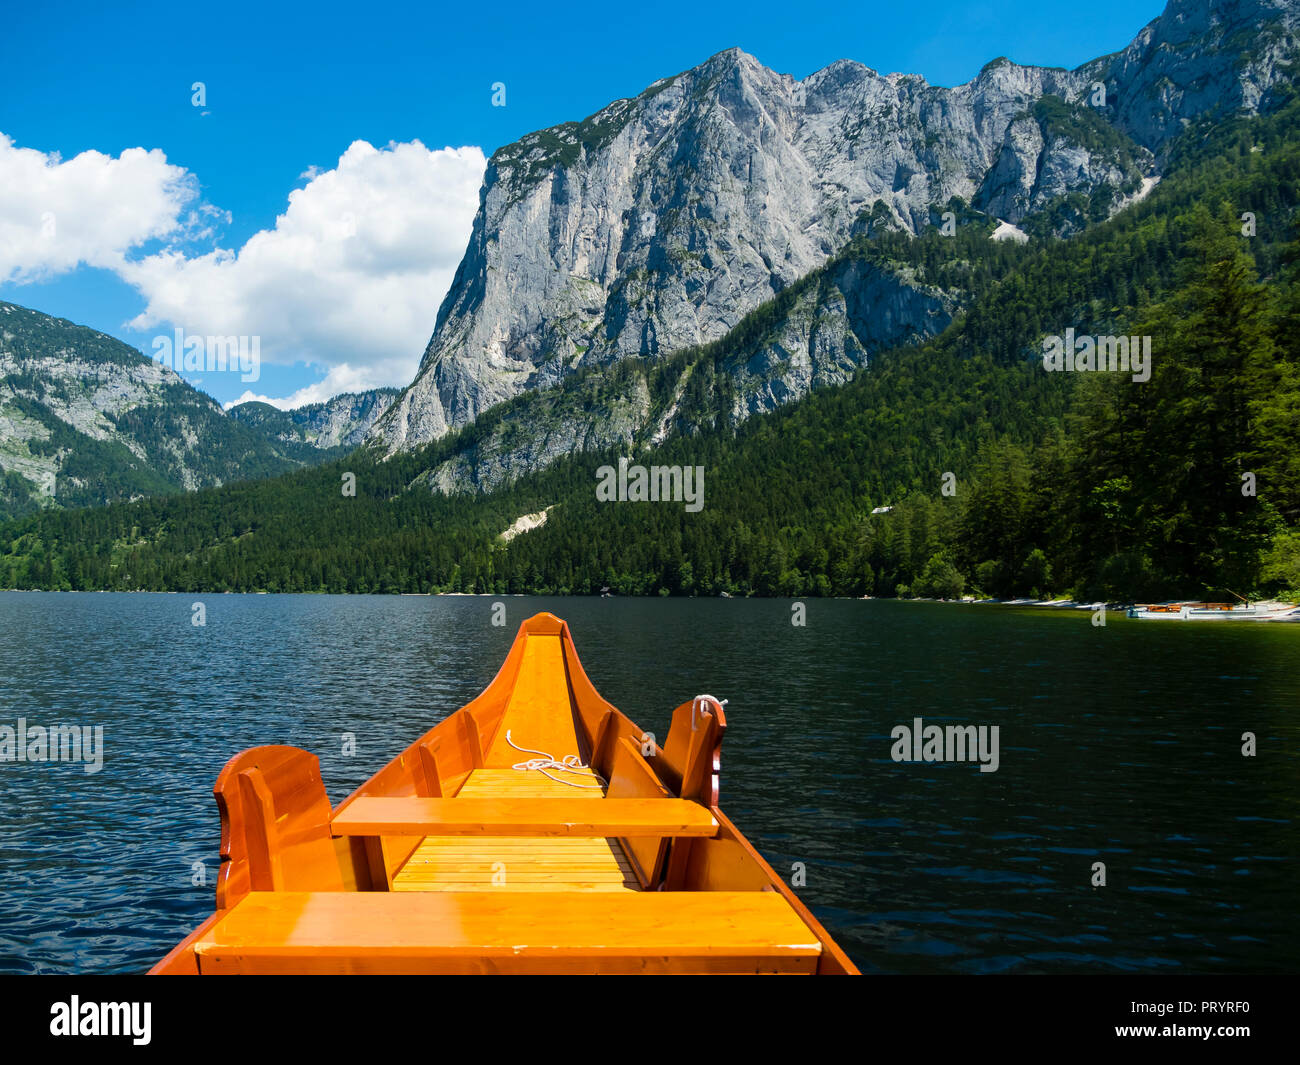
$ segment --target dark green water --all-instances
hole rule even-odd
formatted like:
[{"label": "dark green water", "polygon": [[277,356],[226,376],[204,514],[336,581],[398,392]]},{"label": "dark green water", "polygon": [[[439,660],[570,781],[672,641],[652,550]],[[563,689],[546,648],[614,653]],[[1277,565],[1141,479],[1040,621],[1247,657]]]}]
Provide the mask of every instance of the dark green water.
[{"label": "dark green water", "polygon": [[[508,627],[491,626],[492,598],[195,596],[11,593],[0,595],[0,723],[104,725],[105,760],[98,774],[72,764],[0,763],[0,972],[131,972],[144,970],[211,911],[219,839],[211,787],[224,761],[245,746],[287,742],[317,752],[335,803],[424,729],[474,696],[494,675],[522,618],[546,608],[569,620],[586,669],[603,694],[662,740],[672,707],[702,691],[730,699],[722,763],[722,807],[779,872],[806,867],[805,900],[865,972],[1296,972],[1300,967],[1296,866],[1300,781],[1296,691],[1300,668],[1300,625],[1131,622],[1113,615],[1098,629],[1086,613],[895,602],[807,601],[807,627],[792,627],[789,601],[505,598]],[[919,716],[928,724],[999,726],[1000,768],[986,774],[974,763],[894,763],[890,730]],[[1242,732],[1258,735],[1258,756],[1242,757]],[[207,626],[191,625],[192,602],[206,603]],[[1106,863],[1107,886],[1090,885],[1095,861]],[[356,735],[356,756],[342,756],[342,733]],[[195,862],[206,869],[208,884],[194,886]]]}]

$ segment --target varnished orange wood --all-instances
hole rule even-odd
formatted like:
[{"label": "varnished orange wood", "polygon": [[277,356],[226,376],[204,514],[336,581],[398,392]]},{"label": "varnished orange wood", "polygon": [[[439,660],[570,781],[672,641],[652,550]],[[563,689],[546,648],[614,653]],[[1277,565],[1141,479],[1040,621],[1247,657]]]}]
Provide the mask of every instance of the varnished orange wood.
[{"label": "varnished orange wood", "polygon": [[[754,868],[768,880],[768,889],[773,889],[786,899],[794,912],[816,936],[824,948],[816,970],[819,975],[861,975],[858,969],[788,885],[762,857],[748,840],[721,811],[716,808],[712,810],[720,824],[719,839],[736,843],[747,858],[743,868],[735,864],[725,883],[733,883],[741,877],[749,878]],[[706,877],[697,885],[691,885],[694,890],[715,890],[724,884],[718,877]],[[715,842],[710,841],[690,841],[694,844]]]},{"label": "varnished orange wood", "polygon": [[418,746],[418,752],[424,777],[425,787],[425,794],[430,797],[441,798],[444,794],[441,777],[437,763],[437,753],[435,745],[431,743],[424,743]]},{"label": "varnished orange wood", "polygon": [[721,707],[705,702],[697,706],[693,700],[679,706],[674,710],[661,762],[673,775],[675,791],[682,797],[698,800],[709,806],[716,806],[719,800],[720,748],[726,727],[725,716]]},{"label": "varnished orange wood", "polygon": [[594,731],[588,738],[589,742],[585,746],[589,764],[594,765],[608,765],[606,754],[606,738],[613,735],[616,730],[615,712],[611,710],[606,710],[599,714],[599,719]]},{"label": "varnished orange wood", "polygon": [[196,951],[202,973],[315,972],[365,973],[657,971],[812,972],[822,946],[781,895],[773,892],[642,893],[476,892],[423,893],[253,893],[198,940]]},{"label": "varnished orange wood", "polygon": [[[154,969],[160,972],[680,972],[857,971],[808,910],[718,809],[719,749],[726,721],[719,708],[693,715],[689,701],[678,707],[663,748],[643,740],[642,730],[599,695],[581,665],[568,625],[551,614],[525,620],[496,678],[477,698],[418,737],[334,810],[334,821],[361,825],[372,798],[459,804],[497,796],[527,806],[527,835],[429,836],[423,816],[367,825],[380,835],[342,835],[334,828],[315,758],[291,747],[266,747],[244,752],[225,767],[215,789],[223,825],[217,913]],[[686,825],[609,824],[618,802],[662,794],[648,802],[682,802],[717,824],[707,834],[666,837]],[[608,787],[570,788],[533,771],[514,773],[508,767],[530,756],[505,743],[507,731],[519,746],[538,748],[559,758],[575,753],[608,780]],[[732,950],[735,941],[690,902],[654,915],[635,899],[666,898],[716,905],[734,895],[735,936],[765,938],[768,953]],[[491,944],[492,929],[536,929],[539,916],[555,942],[516,953]],[[499,806],[473,821],[474,829],[517,830],[516,812]],[[507,883],[491,883],[491,907],[469,901],[485,893],[484,876],[504,861]],[[470,826],[474,808],[461,805],[459,814],[434,808],[441,825]],[[774,898],[785,903],[786,932],[777,933],[766,921]],[[536,835],[535,829],[578,824],[600,835]],[[444,918],[460,929],[484,930],[446,947]],[[571,783],[597,784],[591,770],[559,775]],[[815,953],[782,954],[789,943],[816,944]],[[242,929],[246,942],[216,941],[211,936]],[[603,941],[622,932],[628,940],[613,950]],[[410,899],[411,910],[385,909],[398,898]],[[567,793],[550,812],[537,804],[554,801],[557,790]],[[414,952],[403,950],[411,928],[417,929]],[[254,882],[277,889],[248,894]],[[294,898],[304,899],[302,912],[293,917]]]},{"label": "varnished orange wood", "polygon": [[226,915],[226,910],[217,910],[148,971],[147,975],[200,975],[197,955],[194,948],[197,942]]},{"label": "varnished orange wood", "polygon": [[483,740],[478,721],[473,711],[466,710],[461,715],[470,754],[471,763],[474,768],[482,768],[485,764],[483,746]]},{"label": "varnished orange wood", "polygon": [[566,771],[551,770],[551,776],[539,772],[495,769],[481,769],[471,772],[454,796],[458,798],[514,797],[518,798],[543,797],[578,799],[600,799],[606,793],[596,776],[590,769]]},{"label": "varnished orange wood", "polygon": [[[718,801],[720,766],[720,747],[726,724],[721,706],[702,699],[681,704],[673,713],[668,736],[658,766],[659,771],[681,797],[694,799],[715,808]],[[664,875],[665,886],[671,890],[681,889],[696,848],[696,840],[678,840],[671,847]]]},{"label": "varnished orange wood", "polygon": [[615,837],[712,836],[718,825],[708,810],[699,804],[679,799],[607,799],[596,801],[569,798],[501,799],[454,798],[450,799],[365,797],[357,800],[331,821],[335,835],[370,836],[434,835],[451,836],[582,836]]},{"label": "varnished orange wood", "polygon": [[342,890],[346,879],[356,882],[355,870],[342,870],[339,862],[349,860],[349,852],[337,850],[329,828],[330,808],[315,755],[291,746],[267,746],[246,750],[230,760],[219,775],[214,791],[221,820],[221,861],[217,881],[217,909],[230,908],[250,890],[282,887],[299,890]]},{"label": "varnished orange wood", "polygon": [[507,768],[535,756],[519,749],[544,752],[559,760],[570,755],[582,756],[582,730],[571,698],[561,636],[542,633],[529,636],[516,682],[486,754],[484,765],[489,768]]},{"label": "varnished orange wood", "polygon": [[[433,836],[424,838],[391,882],[393,891],[624,891],[641,889],[637,877],[617,841],[595,837],[505,837]],[[604,793],[601,787],[572,787],[573,782],[596,786],[596,778],[589,770],[560,774],[556,780],[539,772],[483,769],[469,774],[457,797],[563,798],[580,801],[600,801]]]},{"label": "varnished orange wood", "polygon": [[[638,798],[649,801],[661,801],[671,796],[642,755],[639,747],[628,736],[618,740],[613,756],[606,802],[616,799]],[[668,851],[667,833],[653,839],[637,838],[629,833],[620,833],[620,844],[632,860],[640,885],[646,889],[657,887]]]},{"label": "varnished orange wood", "polygon": [[241,771],[238,776],[238,788],[246,815],[245,830],[248,844],[249,886],[253,891],[273,891],[285,889],[278,835],[275,804],[261,771],[255,767]]}]

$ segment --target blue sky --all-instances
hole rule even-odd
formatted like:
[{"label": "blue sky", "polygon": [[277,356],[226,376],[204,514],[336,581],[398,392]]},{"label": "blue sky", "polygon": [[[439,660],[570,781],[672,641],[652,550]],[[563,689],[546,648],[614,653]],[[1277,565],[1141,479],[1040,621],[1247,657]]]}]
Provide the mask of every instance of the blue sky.
[{"label": "blue sky", "polygon": [[[261,378],[251,386],[232,373],[185,374],[224,403],[246,392],[301,400],[373,383],[405,384],[413,373],[468,234],[481,163],[479,152],[443,153],[444,148],[478,148],[484,156],[528,131],[582,117],[733,45],[799,79],[839,58],[856,59],[882,72],[917,72],[936,85],[968,81],[992,57],[1068,68],[1124,46],[1164,3],[1103,0],[1054,7],[1032,2],[817,5],[751,3],[529,5],[485,2],[444,10],[428,4],[21,4],[6,10],[0,79],[0,195],[0,269],[0,297],[103,330],[152,354],[154,338],[181,328],[261,337]],[[331,211],[356,228],[349,210],[361,190],[386,189],[363,216],[375,233],[367,258],[393,256],[393,276],[363,278],[318,237]],[[97,151],[55,178],[47,167]],[[276,232],[294,189],[307,192]],[[493,83],[505,84],[506,107],[492,107]],[[44,224],[41,233],[5,229],[7,198],[10,226]],[[373,307],[380,326],[368,337],[364,309]],[[232,272],[215,249],[246,259]],[[200,107],[193,104],[195,82],[205,85]],[[348,149],[359,140],[378,150]]]}]

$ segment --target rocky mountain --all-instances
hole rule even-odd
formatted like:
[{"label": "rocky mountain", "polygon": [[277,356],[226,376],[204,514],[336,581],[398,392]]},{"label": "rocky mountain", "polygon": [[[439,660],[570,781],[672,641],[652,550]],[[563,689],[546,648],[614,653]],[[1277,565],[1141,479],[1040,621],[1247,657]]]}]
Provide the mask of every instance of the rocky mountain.
[{"label": "rocky mountain", "polygon": [[273,475],[336,456],[312,444],[276,439],[256,427],[227,416],[215,400],[192,387],[174,371],[108,335],[10,303],[0,302],[0,519],[42,507],[86,506],[220,484],[228,481]]},{"label": "rocky mountain", "polygon": [[[573,372],[557,387],[529,391],[482,414],[462,435],[452,457],[439,460],[415,482],[446,493],[469,490],[492,491],[569,453],[617,448],[630,451],[655,447],[669,437],[699,433],[722,425],[731,429],[749,417],[792,401],[817,388],[845,384],[880,351],[916,343],[943,332],[969,294],[966,265],[934,272],[881,244],[881,238],[858,237],[837,256],[746,316],[728,334],[711,344],[684,349],[664,359],[630,358]],[[987,243],[988,225],[979,239]]]},{"label": "rocky mountain", "polygon": [[261,402],[247,402],[233,406],[226,412],[232,417],[281,442],[304,444],[319,448],[356,447],[363,441],[376,420],[390,407],[399,394],[399,389],[381,388],[358,393],[343,393],[324,402],[311,404],[285,411]]},{"label": "rocky mountain", "polygon": [[[874,225],[915,234],[938,223],[945,208],[969,209],[1041,236],[1070,234],[1131,202],[1158,178],[1169,141],[1195,119],[1265,107],[1295,48],[1297,0],[1175,0],[1122,51],[1068,71],[993,60],[968,84],[944,89],[913,75],[879,73],[855,61],[838,61],[798,82],[735,48],[585,119],[535,133],[497,151],[488,165],[472,235],[414,382],[375,423],[368,439],[385,453],[417,447],[471,422],[498,403],[634,357],[655,360],[724,338],[751,312],[812,273]],[[755,350],[736,368],[749,414],[798,397],[819,382],[817,372],[787,374],[789,365],[818,361],[795,327],[780,358]],[[908,288],[908,278],[870,275],[877,293],[842,297],[867,306],[858,319],[888,318],[875,333],[925,333],[951,307]],[[866,350],[859,339],[834,357],[844,373],[863,365]],[[569,411],[569,436],[584,437],[580,414]]]}]

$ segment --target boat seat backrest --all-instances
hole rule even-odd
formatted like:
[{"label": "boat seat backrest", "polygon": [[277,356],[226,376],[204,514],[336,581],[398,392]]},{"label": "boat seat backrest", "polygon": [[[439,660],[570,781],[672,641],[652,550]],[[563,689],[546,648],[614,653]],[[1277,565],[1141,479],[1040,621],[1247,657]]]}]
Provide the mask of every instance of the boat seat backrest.
[{"label": "boat seat backrest", "polygon": [[682,798],[698,801],[710,807],[717,807],[720,747],[725,729],[725,721],[720,708],[692,700],[679,706],[673,713],[669,731],[658,765],[660,776]]},{"label": "boat seat backrest", "polygon": [[306,751],[289,746],[264,746],[247,750],[229,760],[213,788],[221,819],[221,851],[217,885],[217,909],[229,908],[250,891],[305,890],[341,890],[343,883],[330,827],[331,808],[321,777],[318,758]]}]

